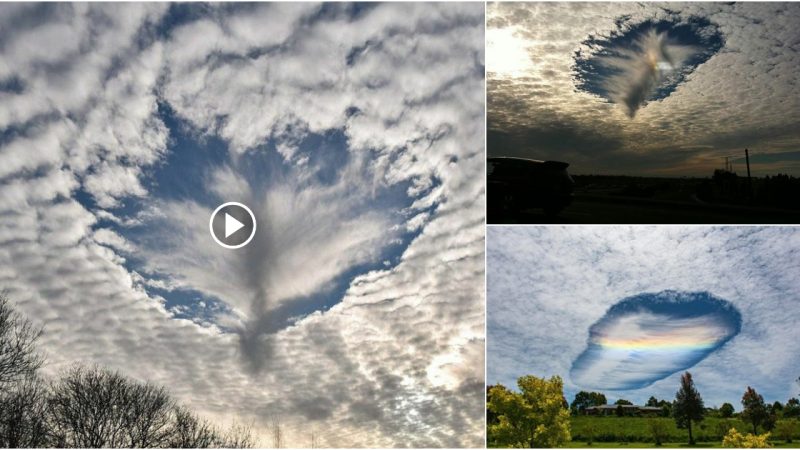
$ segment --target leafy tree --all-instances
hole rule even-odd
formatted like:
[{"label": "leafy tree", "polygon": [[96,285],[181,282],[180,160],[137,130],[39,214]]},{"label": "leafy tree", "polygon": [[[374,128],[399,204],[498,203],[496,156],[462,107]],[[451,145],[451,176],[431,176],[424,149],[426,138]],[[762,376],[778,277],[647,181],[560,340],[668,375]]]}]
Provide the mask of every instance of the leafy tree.
[{"label": "leafy tree", "polygon": [[658,400],[653,396],[651,396],[646,403],[645,406],[652,407],[658,407],[659,405]]},{"label": "leafy tree", "polygon": [[772,447],[768,441],[770,433],[768,433],[761,435],[756,435],[748,433],[746,436],[738,432],[735,428],[731,428],[728,433],[723,439],[722,447],[731,448],[768,448]]},{"label": "leafy tree", "polygon": [[35,350],[35,344],[41,333],[41,328],[35,328],[33,324],[12,308],[5,293],[0,291],[0,390],[5,385],[32,376],[43,363],[43,359]]},{"label": "leafy tree", "polygon": [[771,405],[772,407],[772,411],[776,413],[780,413],[782,412],[784,408],[780,401],[777,401],[777,400]]},{"label": "leafy tree", "polygon": [[681,386],[676,395],[672,412],[678,428],[688,428],[689,445],[694,445],[694,440],[692,432],[692,421],[698,422],[702,421],[705,413],[703,400],[699,393],[695,387],[690,372],[685,372],[681,378]]},{"label": "leafy tree", "polygon": [[735,410],[732,404],[725,402],[727,403],[723,403],[719,410],[720,414],[720,417],[724,418],[728,418],[732,417],[735,411]]},{"label": "leafy tree", "polygon": [[778,421],[775,430],[775,435],[779,438],[786,441],[786,443],[792,443],[793,438],[798,432],[798,421],[795,419],[791,419],[789,420],[784,420]]},{"label": "leafy tree", "polygon": [[617,416],[619,417],[623,417],[624,415],[624,410],[623,405],[619,404],[618,403],[615,411]]},{"label": "leafy tree", "polygon": [[523,376],[518,379],[519,393],[512,392],[500,384],[492,388],[488,408],[498,416],[498,423],[488,425],[488,440],[493,445],[508,447],[554,447],[562,445],[570,440],[569,421],[569,412],[563,405],[563,383],[561,377],[555,376],[548,380],[531,376]]},{"label": "leafy tree", "polygon": [[614,404],[617,405],[632,405],[633,403],[625,399],[617,399]]},{"label": "leafy tree", "polygon": [[753,434],[757,434],[757,427],[769,422],[769,413],[764,402],[763,397],[752,388],[749,385],[742,398],[743,410],[741,416],[742,420],[750,423],[753,427]]},{"label": "leafy tree", "polygon": [[579,391],[570,406],[570,408],[573,414],[582,414],[588,407],[604,405],[608,403],[604,394],[596,392]]},{"label": "leafy tree", "polygon": [[796,398],[790,398],[784,407],[783,413],[783,417],[786,418],[796,417],[800,417],[800,401]]}]

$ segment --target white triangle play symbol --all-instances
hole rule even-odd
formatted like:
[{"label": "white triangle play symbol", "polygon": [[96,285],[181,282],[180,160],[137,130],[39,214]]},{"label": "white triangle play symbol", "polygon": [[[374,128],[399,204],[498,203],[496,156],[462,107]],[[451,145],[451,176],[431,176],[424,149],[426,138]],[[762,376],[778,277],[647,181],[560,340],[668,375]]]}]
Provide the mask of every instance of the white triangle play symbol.
[{"label": "white triangle play symbol", "polygon": [[236,219],[229,215],[230,214],[225,213],[225,238],[229,237],[229,236],[245,226],[245,225]]}]

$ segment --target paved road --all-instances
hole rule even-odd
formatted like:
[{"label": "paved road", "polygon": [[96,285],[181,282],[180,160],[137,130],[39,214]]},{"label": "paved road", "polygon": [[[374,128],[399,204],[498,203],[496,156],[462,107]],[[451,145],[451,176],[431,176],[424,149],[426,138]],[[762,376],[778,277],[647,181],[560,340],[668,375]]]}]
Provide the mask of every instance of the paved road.
[{"label": "paved road", "polygon": [[633,202],[620,201],[615,199],[605,200],[594,198],[576,198],[573,203],[556,217],[548,217],[540,210],[527,210],[513,218],[489,214],[489,223],[528,224],[800,224],[800,212],[740,207],[722,207],[706,205],[651,202],[637,200]]}]

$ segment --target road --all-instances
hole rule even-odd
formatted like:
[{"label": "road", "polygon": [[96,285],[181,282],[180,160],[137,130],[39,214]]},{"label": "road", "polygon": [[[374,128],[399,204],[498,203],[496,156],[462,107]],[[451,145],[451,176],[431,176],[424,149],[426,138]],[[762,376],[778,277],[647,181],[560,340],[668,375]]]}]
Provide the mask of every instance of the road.
[{"label": "road", "polygon": [[572,204],[555,217],[546,216],[541,210],[526,210],[514,217],[504,217],[494,214],[489,214],[489,224],[497,224],[800,224],[800,211],[791,211],[772,209],[710,205],[674,202],[649,202],[645,200],[591,197],[576,197]]}]

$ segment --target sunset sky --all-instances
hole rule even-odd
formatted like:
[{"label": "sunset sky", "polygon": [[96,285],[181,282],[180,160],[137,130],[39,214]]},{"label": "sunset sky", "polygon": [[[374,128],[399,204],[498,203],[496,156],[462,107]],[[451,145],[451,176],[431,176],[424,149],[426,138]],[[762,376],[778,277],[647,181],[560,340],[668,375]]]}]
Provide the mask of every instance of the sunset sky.
[{"label": "sunset sky", "polygon": [[796,25],[800,19],[800,5],[788,3],[544,3],[492,3],[487,6],[487,42],[488,156],[514,156],[570,162],[572,174],[616,174],[662,176],[710,176],[715,168],[723,168],[729,155],[738,174],[745,174],[744,148],[751,150],[752,173],[757,176],[779,173],[800,174],[800,33]]}]

